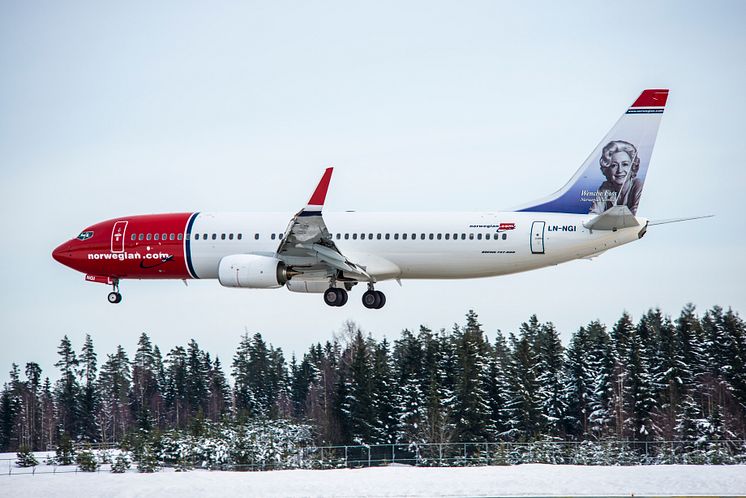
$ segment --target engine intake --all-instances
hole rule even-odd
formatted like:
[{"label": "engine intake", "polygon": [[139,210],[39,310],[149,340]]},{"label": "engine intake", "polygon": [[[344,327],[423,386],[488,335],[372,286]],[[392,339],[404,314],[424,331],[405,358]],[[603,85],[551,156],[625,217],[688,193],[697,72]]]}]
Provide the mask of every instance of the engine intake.
[{"label": "engine intake", "polygon": [[289,280],[288,271],[284,262],[274,257],[248,254],[240,254],[223,257],[219,263],[218,278],[221,285],[234,288],[280,288]]}]

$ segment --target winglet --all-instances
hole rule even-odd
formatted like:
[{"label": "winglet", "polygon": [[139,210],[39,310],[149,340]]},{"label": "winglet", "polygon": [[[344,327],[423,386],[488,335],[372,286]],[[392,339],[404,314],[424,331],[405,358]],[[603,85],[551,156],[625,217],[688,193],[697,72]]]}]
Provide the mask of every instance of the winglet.
[{"label": "winglet", "polygon": [[320,211],[324,204],[327,192],[330,182],[333,170],[333,167],[329,167],[325,171],[320,181],[308,202],[308,204],[304,210],[306,212],[316,212]]}]

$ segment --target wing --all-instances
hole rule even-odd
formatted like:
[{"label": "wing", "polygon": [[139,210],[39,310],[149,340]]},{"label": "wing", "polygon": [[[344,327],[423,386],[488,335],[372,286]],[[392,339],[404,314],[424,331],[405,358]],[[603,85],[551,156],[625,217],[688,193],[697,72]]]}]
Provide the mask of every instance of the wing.
[{"label": "wing", "polygon": [[276,253],[277,257],[283,260],[287,265],[292,267],[294,272],[322,277],[339,277],[362,281],[375,281],[364,268],[350,261],[340,252],[330,236],[322,215],[322,210],[326,195],[331,179],[333,168],[326,169],[320,181],[306,206],[291,219]]}]

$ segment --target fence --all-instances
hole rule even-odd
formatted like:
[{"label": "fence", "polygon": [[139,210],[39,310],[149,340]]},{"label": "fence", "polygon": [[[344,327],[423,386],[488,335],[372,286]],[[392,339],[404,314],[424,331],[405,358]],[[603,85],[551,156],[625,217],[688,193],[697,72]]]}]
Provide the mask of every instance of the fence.
[{"label": "fence", "polygon": [[[543,441],[528,443],[505,442],[465,443],[427,443],[324,446],[297,448],[281,457],[257,458],[242,462],[208,462],[194,457],[175,460],[161,459],[160,465],[177,469],[206,468],[213,470],[253,471],[287,469],[322,469],[370,467],[397,464],[416,466],[470,466],[511,465],[532,463],[588,465],[718,464],[746,464],[746,440],[719,440],[698,444],[691,441],[606,441],[590,442]],[[63,466],[52,463],[24,468],[17,467],[13,458],[0,459],[0,475],[81,472],[75,465]],[[97,472],[109,472],[111,463],[103,463]],[[102,451],[111,447],[98,450],[99,460]]]}]

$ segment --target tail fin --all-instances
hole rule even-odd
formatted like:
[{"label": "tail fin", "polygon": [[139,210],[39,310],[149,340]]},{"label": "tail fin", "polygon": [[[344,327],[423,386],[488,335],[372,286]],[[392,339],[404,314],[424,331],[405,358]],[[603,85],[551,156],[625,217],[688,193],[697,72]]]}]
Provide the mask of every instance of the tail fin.
[{"label": "tail fin", "polygon": [[614,206],[627,206],[632,214],[636,214],[659,125],[668,95],[668,89],[649,89],[644,91],[620,119],[565,186],[555,194],[517,209],[521,211],[587,214],[599,214]]}]

